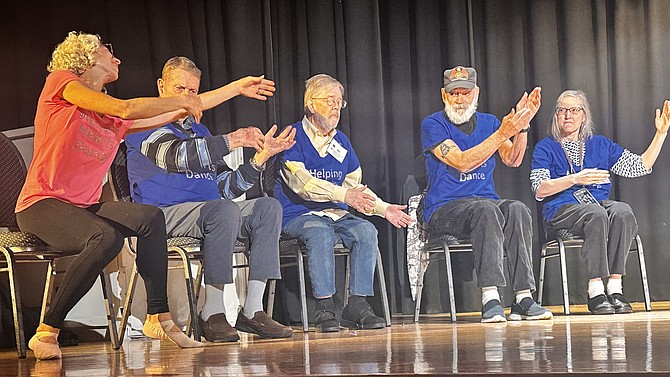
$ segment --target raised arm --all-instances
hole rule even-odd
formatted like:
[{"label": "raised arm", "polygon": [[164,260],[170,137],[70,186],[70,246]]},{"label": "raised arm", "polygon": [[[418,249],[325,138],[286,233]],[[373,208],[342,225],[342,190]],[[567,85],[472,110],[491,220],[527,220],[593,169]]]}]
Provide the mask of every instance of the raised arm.
[{"label": "raised arm", "polygon": [[525,128],[530,119],[531,112],[528,108],[524,108],[517,112],[513,108],[509,114],[504,117],[500,126],[495,132],[481,143],[476,146],[465,151],[461,150],[452,139],[448,139],[435,147],[432,152],[438,159],[464,173],[468,172],[478,167],[495,153],[503,143],[508,142],[512,144],[509,140],[511,136],[518,134],[521,129]]},{"label": "raised arm", "polygon": [[662,110],[656,108],[655,122],[656,132],[650,144],[647,149],[642,155],[642,159],[645,166],[648,170],[652,168],[659,154],[666,137],[670,123],[670,101],[665,100]]},{"label": "raised arm", "polygon": [[532,90],[530,94],[525,93],[516,105],[516,111],[518,112],[522,109],[527,108],[530,112],[530,118],[523,129],[518,132],[514,137],[513,141],[508,140],[502,143],[498,150],[501,159],[507,166],[514,167],[520,166],[523,160],[527,144],[527,137],[530,126],[530,122],[534,117],[539,109],[541,104],[541,87],[537,87]]}]

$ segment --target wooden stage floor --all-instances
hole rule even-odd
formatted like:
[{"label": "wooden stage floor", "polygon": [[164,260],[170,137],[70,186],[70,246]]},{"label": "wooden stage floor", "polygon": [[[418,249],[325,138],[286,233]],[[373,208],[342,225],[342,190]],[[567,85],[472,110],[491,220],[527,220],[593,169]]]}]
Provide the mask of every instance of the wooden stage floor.
[{"label": "wooden stage floor", "polygon": [[651,312],[640,311],[627,315],[594,316],[588,314],[558,315],[551,321],[508,322],[504,324],[479,324],[477,314],[459,316],[459,323],[452,326],[448,316],[422,316],[420,325],[412,323],[411,317],[395,317],[393,326],[382,330],[360,331],[345,330],[334,334],[301,333],[296,327],[293,340],[263,340],[243,333],[240,343],[212,344],[200,349],[182,350],[170,343],[144,339],[126,339],[121,351],[114,351],[108,342],[84,343],[77,346],[63,348],[64,359],[57,361],[36,361],[30,350],[26,359],[17,359],[15,350],[7,349],[0,351],[0,376],[28,375],[37,376],[204,376],[357,375],[407,375],[422,374],[515,375],[519,376],[617,373],[629,375],[648,373],[670,375],[670,310],[655,310]]}]

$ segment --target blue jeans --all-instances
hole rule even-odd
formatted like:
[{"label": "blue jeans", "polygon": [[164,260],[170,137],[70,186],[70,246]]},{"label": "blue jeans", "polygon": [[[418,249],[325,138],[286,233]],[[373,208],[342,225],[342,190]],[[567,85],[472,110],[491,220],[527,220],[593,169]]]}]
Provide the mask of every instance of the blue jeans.
[{"label": "blue jeans", "polygon": [[308,270],[315,298],[324,298],[332,296],[336,292],[335,283],[335,264],[333,248],[338,243],[338,237],[350,251],[350,273],[349,294],[361,296],[374,296],[373,286],[378,248],[377,239],[377,231],[373,224],[368,221],[349,214],[336,221],[328,217],[323,217],[311,214],[306,214],[293,219],[284,226],[283,231],[287,236],[299,238],[306,245],[307,253]]}]

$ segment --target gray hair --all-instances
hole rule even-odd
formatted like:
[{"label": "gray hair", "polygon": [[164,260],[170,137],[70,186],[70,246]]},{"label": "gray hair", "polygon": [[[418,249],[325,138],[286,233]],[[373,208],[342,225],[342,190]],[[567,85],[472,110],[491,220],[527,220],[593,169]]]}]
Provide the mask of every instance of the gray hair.
[{"label": "gray hair", "polygon": [[582,90],[566,90],[557,98],[551,123],[548,131],[552,138],[560,142],[561,138],[561,131],[558,122],[558,117],[557,112],[561,102],[567,97],[576,98],[580,103],[580,105],[584,114],[584,121],[579,132],[579,140],[584,141],[593,136],[594,128],[591,110],[590,109],[586,95]]},{"label": "gray hair", "polygon": [[325,74],[318,74],[309,78],[305,83],[304,106],[304,112],[306,116],[311,116],[312,114],[308,107],[308,103],[310,99],[322,92],[327,91],[334,87],[338,87],[343,97],[345,91],[343,85],[337,80],[329,75]]},{"label": "gray hair", "polygon": [[180,56],[176,56],[169,59],[165,64],[162,70],[162,78],[164,79],[170,75],[171,71],[176,69],[180,69],[190,73],[196,76],[200,79],[202,74],[200,69],[196,65],[193,61],[185,57]]}]

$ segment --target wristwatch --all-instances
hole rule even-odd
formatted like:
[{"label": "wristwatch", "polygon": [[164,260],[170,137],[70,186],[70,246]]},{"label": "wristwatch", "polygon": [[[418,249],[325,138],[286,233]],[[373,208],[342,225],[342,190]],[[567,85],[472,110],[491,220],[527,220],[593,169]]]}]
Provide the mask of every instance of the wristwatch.
[{"label": "wristwatch", "polygon": [[530,128],[530,126],[529,126],[525,128],[520,130],[519,133],[525,133],[529,132]]},{"label": "wristwatch", "polygon": [[249,161],[250,165],[256,170],[260,172],[264,171],[266,167],[266,164],[259,165],[259,164],[255,162],[254,158],[252,157]]}]

